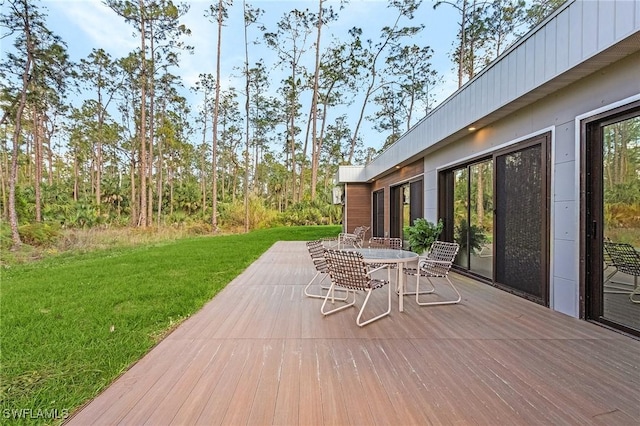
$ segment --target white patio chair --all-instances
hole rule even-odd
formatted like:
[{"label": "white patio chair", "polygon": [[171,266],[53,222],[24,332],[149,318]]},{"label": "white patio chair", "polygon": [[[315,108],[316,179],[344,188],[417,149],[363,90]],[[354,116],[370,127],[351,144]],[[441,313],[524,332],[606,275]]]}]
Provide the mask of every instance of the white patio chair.
[{"label": "white patio chair", "polygon": [[[321,313],[325,316],[342,310],[355,305],[356,291],[366,291],[366,297],[356,319],[356,324],[361,327],[368,324],[389,314],[391,310],[391,301],[390,270],[387,264],[372,270],[368,270],[368,265],[364,262],[362,254],[356,252],[327,249],[324,254],[331,280],[331,285],[329,291],[326,296],[321,308]],[[383,313],[365,321],[361,320],[363,314],[373,290],[384,287],[385,285],[388,289],[387,302],[387,310]],[[326,310],[327,303],[331,300],[333,301],[333,292],[337,287],[340,287],[353,294],[353,301],[347,303],[331,310]],[[387,280],[372,277],[371,274],[381,269],[387,269]]]},{"label": "white patio chair", "polygon": [[[325,296],[322,292],[322,290],[329,290],[330,286],[322,286],[321,284],[328,275],[328,269],[324,255],[325,245],[325,240],[316,240],[314,241],[310,241],[306,243],[308,251],[313,262],[316,272],[314,276],[304,288],[304,293],[307,297],[316,298],[324,298]],[[321,289],[320,294],[313,293],[309,290],[314,282],[321,274],[323,278],[317,283],[321,285]],[[348,294],[343,297],[336,298],[338,300],[347,300]]]},{"label": "white patio chair", "polygon": [[395,249],[399,250],[402,249],[403,242],[401,238],[381,237],[371,237],[369,240],[369,247],[374,248],[384,248]]},{"label": "white patio chair", "polygon": [[[416,276],[416,303],[422,306],[455,304],[460,302],[461,296],[449,278],[448,275],[454,260],[459,250],[459,244],[455,243],[439,241],[435,241],[426,255],[420,258],[417,268],[404,268],[404,274]],[[428,294],[435,293],[435,286],[432,280],[433,278],[443,279],[453,290],[457,296],[455,299],[420,302],[420,294]],[[420,280],[421,276],[428,279],[431,288],[422,292],[420,290]]]},{"label": "white patio chair", "polygon": [[361,248],[363,244],[364,239],[366,232],[371,228],[364,226],[359,226],[355,228],[354,233],[340,233],[338,237],[338,244],[337,248],[339,249],[347,247],[352,247]]},{"label": "white patio chair", "polygon": [[640,289],[638,281],[638,277],[640,276],[640,254],[630,244],[622,243],[617,243],[605,240],[603,243],[604,245],[605,253],[617,272],[621,272],[633,276],[634,278],[633,288],[627,290],[619,288],[617,289],[629,294],[630,301],[634,303],[640,303],[640,298],[636,299],[635,297],[640,295]]},{"label": "white patio chair", "polygon": [[[401,238],[381,237],[371,237],[368,242],[368,248],[377,248],[386,249],[401,250],[403,242]],[[383,265],[380,263],[369,263],[369,268],[377,268]],[[397,268],[397,264],[388,264],[391,269]]]}]

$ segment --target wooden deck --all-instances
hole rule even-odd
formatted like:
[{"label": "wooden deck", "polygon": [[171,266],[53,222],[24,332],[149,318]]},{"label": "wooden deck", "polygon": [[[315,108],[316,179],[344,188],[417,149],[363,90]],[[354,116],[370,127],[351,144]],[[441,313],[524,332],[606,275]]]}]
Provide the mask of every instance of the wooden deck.
[{"label": "wooden deck", "polygon": [[[324,318],[319,311],[322,300],[303,297],[302,288],[315,273],[303,242],[278,242],[194,316],[189,319],[94,400],[68,420],[71,425],[106,424],[300,425],[449,424],[504,425],[640,425],[640,341],[551,310],[456,274],[455,279],[463,298],[461,305],[418,307],[410,297],[405,298],[405,311],[399,314],[395,295],[391,315],[361,329],[355,325],[356,309],[349,309]],[[380,308],[387,292],[378,289],[370,309]]]}]

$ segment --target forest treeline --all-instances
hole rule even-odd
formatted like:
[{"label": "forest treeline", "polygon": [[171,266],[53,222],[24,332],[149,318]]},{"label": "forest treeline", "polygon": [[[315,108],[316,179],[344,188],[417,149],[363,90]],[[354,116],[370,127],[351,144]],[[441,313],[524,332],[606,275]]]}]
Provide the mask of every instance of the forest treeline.
[{"label": "forest treeline", "polygon": [[[457,15],[457,37],[449,53],[460,87],[522,35],[562,4],[562,0],[453,0],[449,1],[389,0],[385,12],[387,22],[375,37],[365,38],[362,28],[352,28],[345,34],[331,33],[332,24],[339,22],[345,2],[322,0],[306,4],[316,9],[291,9],[271,29],[260,23],[264,11],[244,1],[212,0],[208,5],[162,0],[103,0],[106,5],[130,26],[139,46],[124,57],[115,57],[97,45],[87,57],[73,63],[68,52],[68,42],[48,29],[46,1],[4,0],[0,18],[3,48],[0,64],[0,183],[3,226],[14,248],[21,246],[26,230],[38,224],[71,227],[107,225],[146,227],[191,223],[206,224],[209,233],[224,229],[248,229],[276,224],[334,223],[340,220],[341,207],[332,204],[332,179],[339,165],[365,163],[395,141],[432,107],[434,89],[443,79],[432,67],[433,48],[415,42],[425,26],[421,19],[424,8],[453,8]],[[190,52],[184,16],[191,7],[206,5],[205,14],[217,34],[217,49],[205,58],[216,63],[216,73],[202,73],[194,87],[186,87],[180,75],[180,57]],[[226,30],[230,25],[244,27],[244,39],[239,41],[234,57],[244,58],[235,67],[242,76],[242,87],[221,88],[220,63],[231,60],[220,53]],[[372,123],[385,142],[379,149],[364,148],[361,134],[364,123]],[[191,90],[202,100],[197,107],[187,102],[184,91]],[[243,22],[230,22],[232,8],[240,8]],[[350,114],[334,114],[349,105]],[[274,63],[266,63],[266,57],[276,58]]]}]

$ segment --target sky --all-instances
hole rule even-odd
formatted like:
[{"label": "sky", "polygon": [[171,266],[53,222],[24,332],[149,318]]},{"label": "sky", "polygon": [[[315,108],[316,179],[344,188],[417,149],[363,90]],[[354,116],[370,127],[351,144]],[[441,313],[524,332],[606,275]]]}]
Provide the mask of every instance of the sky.
[{"label": "sky", "polygon": [[[124,57],[140,45],[132,25],[127,23],[99,0],[43,0],[42,4],[47,8],[47,23],[50,29],[67,43],[70,59],[75,62],[87,57],[93,48],[102,48],[115,58]],[[434,10],[432,0],[424,0],[413,22],[404,21],[406,25],[424,24],[426,28],[416,41],[420,45],[427,44],[435,50],[432,60],[433,67],[443,78],[442,83],[434,89],[437,104],[454,92],[458,85],[450,55],[456,31],[458,16],[452,7],[444,5]],[[187,89],[194,85],[200,73],[210,73],[215,75],[217,34],[217,25],[204,16],[212,0],[183,1],[191,6],[183,21],[192,33],[184,41],[194,47],[194,54],[182,53],[180,60],[180,67],[170,72],[182,75],[185,86],[183,93],[192,105],[201,101]],[[355,26],[363,28],[365,38],[377,39],[383,26],[392,25],[395,15],[384,0],[351,0],[344,9],[339,11],[339,20],[323,29],[322,45],[328,45],[332,34],[337,38],[344,37],[349,29]],[[240,89],[244,87],[238,68],[244,64],[244,42],[241,0],[235,0],[222,34],[221,84],[223,88],[231,86]],[[286,13],[295,8],[317,11],[317,0],[248,0],[246,4],[265,10],[260,22],[270,31],[275,31],[277,21]],[[381,135],[369,125],[362,133],[366,146],[381,147],[387,135]],[[274,53],[264,44],[250,46],[249,62],[254,63],[261,57],[267,58]],[[258,30],[250,26],[250,40],[259,36]],[[350,109],[353,115],[358,113],[360,103],[356,102]],[[372,114],[376,108],[372,105],[367,110],[367,114]],[[274,90],[280,81],[274,81],[271,86]],[[272,80],[279,80],[275,71]],[[336,10],[338,1],[331,3]]]}]

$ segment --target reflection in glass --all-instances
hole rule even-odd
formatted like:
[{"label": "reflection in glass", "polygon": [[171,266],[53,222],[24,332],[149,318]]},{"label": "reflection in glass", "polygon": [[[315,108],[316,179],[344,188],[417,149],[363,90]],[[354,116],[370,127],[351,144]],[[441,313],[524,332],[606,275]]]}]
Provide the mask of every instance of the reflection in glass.
[{"label": "reflection in glass", "polygon": [[466,231],[468,220],[468,170],[466,167],[454,171],[454,204],[453,209],[454,231],[454,241],[460,244],[460,249],[456,258],[455,263],[464,268],[468,268],[469,264],[469,251],[464,242],[466,238]]},{"label": "reflection in glass", "polygon": [[[603,126],[603,166],[604,238],[614,242],[628,244],[640,251],[640,117],[636,116],[619,122]],[[640,331],[640,304],[632,302],[629,297],[634,287],[634,276],[620,272],[603,252],[604,267],[603,288],[603,317]],[[640,296],[636,296],[636,300],[640,300]]]},{"label": "reflection in glass", "polygon": [[411,207],[411,198],[410,185],[405,183],[402,188],[402,220],[401,229],[403,229],[403,238],[408,239],[405,231],[407,227],[411,225],[410,217]]},{"label": "reflection in glass", "polygon": [[474,164],[469,167],[470,179],[470,189],[469,206],[470,226],[463,240],[464,245],[469,246],[470,254],[470,271],[492,279],[493,273],[493,247],[492,243],[493,235],[493,163],[491,159],[480,163]]}]

